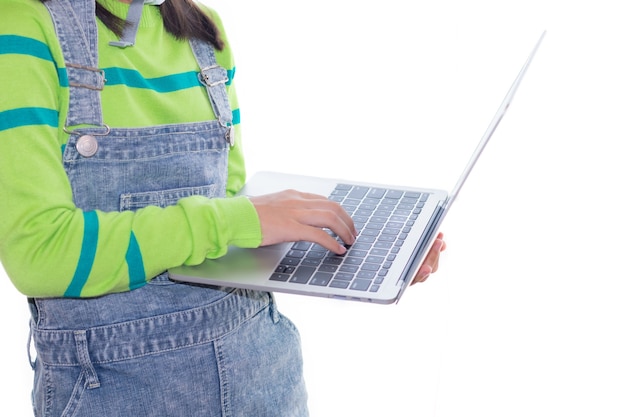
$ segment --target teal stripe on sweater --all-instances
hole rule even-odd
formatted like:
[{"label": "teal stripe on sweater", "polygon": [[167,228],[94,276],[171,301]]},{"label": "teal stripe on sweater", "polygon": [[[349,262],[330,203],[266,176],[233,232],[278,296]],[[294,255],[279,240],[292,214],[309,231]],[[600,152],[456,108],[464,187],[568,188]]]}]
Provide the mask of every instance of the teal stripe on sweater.
[{"label": "teal stripe on sweater", "polygon": [[202,86],[197,76],[197,72],[189,72],[170,75],[162,77],[152,78],[144,78],[138,71],[119,68],[105,68],[104,71],[107,79],[106,86],[123,85],[134,88],[147,89],[162,93],[166,93]]},{"label": "teal stripe on sweater", "polygon": [[[106,86],[123,85],[134,88],[149,89],[161,93],[167,93],[202,86],[198,78],[198,72],[188,72],[168,75],[168,76],[152,78],[146,78],[139,72],[135,70],[113,67],[109,68],[105,68],[104,71],[107,81]],[[235,68],[227,71],[228,80],[226,85],[231,85],[235,72]]]},{"label": "teal stripe on sweater", "polygon": [[14,35],[0,35],[0,54],[15,54],[28,55],[48,61],[54,62],[50,50],[46,44],[40,41],[26,37]]},{"label": "teal stripe on sweater", "polygon": [[131,290],[140,287],[146,283],[146,276],[141,251],[139,245],[134,233],[132,231],[131,234],[129,244],[126,255],[126,260],[129,272],[129,287]]},{"label": "teal stripe on sweater", "polygon": [[[48,46],[42,42],[31,38],[14,35],[0,35],[0,55],[16,54],[29,56],[47,61],[55,65],[61,87],[68,87],[67,75],[65,69],[56,67],[56,63]],[[6,59],[11,59],[7,57]]]},{"label": "teal stripe on sweater", "polygon": [[95,211],[83,212],[84,218],[84,227],[82,247],[77,266],[73,278],[64,295],[66,297],[80,297],[82,291],[89,277],[96,255],[96,251],[98,242],[99,224],[97,213]]},{"label": "teal stripe on sweater", "polygon": [[233,119],[232,123],[236,125],[236,124],[240,124],[240,109],[237,108],[232,111],[232,115]]},{"label": "teal stripe on sweater", "polygon": [[59,113],[55,110],[46,108],[32,107],[20,108],[8,110],[0,112],[0,131],[24,126],[41,125],[46,125],[57,128],[58,124]]},{"label": "teal stripe on sweater", "polygon": [[227,85],[228,85],[232,84],[235,74],[235,72],[236,68],[231,68],[233,69],[227,70],[227,74],[228,80],[226,84]]}]

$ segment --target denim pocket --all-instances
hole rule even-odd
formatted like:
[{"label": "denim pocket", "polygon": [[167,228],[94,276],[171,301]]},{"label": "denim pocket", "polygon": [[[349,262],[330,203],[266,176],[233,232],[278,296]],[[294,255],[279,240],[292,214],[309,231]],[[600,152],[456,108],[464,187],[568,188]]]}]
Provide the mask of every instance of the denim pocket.
[{"label": "denim pocket", "polygon": [[121,194],[120,199],[120,211],[135,210],[148,206],[166,207],[176,204],[182,198],[199,195],[211,198],[219,194],[219,190],[216,184],[194,187],[187,187],[174,189]]},{"label": "denim pocket", "polygon": [[[74,417],[88,387],[87,378],[85,372],[78,366],[52,366],[41,364],[41,361],[37,361],[37,368],[35,386],[33,392],[33,409],[34,415],[38,417],[49,416]],[[38,378],[41,384],[37,383]]]}]

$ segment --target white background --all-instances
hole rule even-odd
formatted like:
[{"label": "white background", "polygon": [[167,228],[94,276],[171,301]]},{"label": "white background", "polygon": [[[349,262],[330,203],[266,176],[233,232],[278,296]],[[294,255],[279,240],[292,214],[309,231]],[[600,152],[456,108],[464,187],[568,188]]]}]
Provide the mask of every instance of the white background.
[{"label": "white background", "polygon": [[[542,30],[548,33],[513,103],[443,227],[448,245],[438,273],[410,290],[398,305],[382,306],[280,295],[279,304],[301,330],[312,417],[359,416],[604,416],[626,416],[625,272],[622,261],[625,229],[623,190],[625,174],[622,145],[626,135],[624,92],[626,26],[619,0],[590,2],[557,0],[412,2],[405,0],[370,1],[324,0],[314,2],[231,0],[204,0],[222,14],[238,60],[237,79],[249,172],[265,169],[450,189]],[[29,416],[31,373],[26,357],[27,309],[23,298],[3,275],[0,281],[0,303],[3,331],[0,386],[1,407],[13,416]]]}]

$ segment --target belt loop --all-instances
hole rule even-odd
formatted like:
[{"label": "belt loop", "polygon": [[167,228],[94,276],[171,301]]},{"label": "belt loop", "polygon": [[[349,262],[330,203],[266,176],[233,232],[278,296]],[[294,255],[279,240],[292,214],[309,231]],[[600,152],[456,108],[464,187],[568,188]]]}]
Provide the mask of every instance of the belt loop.
[{"label": "belt loop", "polygon": [[33,356],[31,352],[33,351],[33,331],[34,321],[32,318],[29,322],[29,331],[27,343],[27,353],[29,362],[32,369],[35,370],[35,360],[33,360]]},{"label": "belt loop", "polygon": [[74,336],[76,344],[78,354],[78,358],[81,365],[86,375],[89,390],[100,387],[100,382],[98,378],[95,370],[93,366],[89,357],[86,334],[85,330],[74,331]]}]

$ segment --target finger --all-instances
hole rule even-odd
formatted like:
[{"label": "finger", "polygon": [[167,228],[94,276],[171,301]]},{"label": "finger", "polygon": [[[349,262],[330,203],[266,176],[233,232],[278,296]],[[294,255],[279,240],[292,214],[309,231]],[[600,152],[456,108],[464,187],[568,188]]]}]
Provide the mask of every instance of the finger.
[{"label": "finger", "polygon": [[423,282],[433,273],[437,271],[438,267],[439,259],[441,251],[445,249],[445,242],[438,237],[443,237],[443,235],[439,234],[437,239],[434,241],[432,246],[412,282],[412,284],[419,282]]},{"label": "finger", "polygon": [[341,216],[339,212],[328,210],[305,210],[302,214],[301,222],[318,228],[326,228],[330,230],[342,240],[346,245],[352,245],[356,237],[356,233],[352,219],[349,217]]},{"label": "finger", "polygon": [[[260,245],[264,246],[287,241],[308,241],[317,243],[333,252],[340,254],[345,253],[345,248],[335,239],[336,235],[347,244],[353,244],[356,233],[352,219],[338,203],[331,201],[324,197],[313,194],[302,193],[294,190],[289,190],[281,192],[249,198],[256,208],[261,223],[262,241]],[[330,229],[335,235],[331,236],[324,228]]]},{"label": "finger", "polygon": [[339,255],[346,254],[347,248],[324,230],[316,227],[306,227],[309,228],[305,231],[306,235],[302,240],[318,244],[328,250]]},{"label": "finger", "polygon": [[413,285],[419,282],[423,282],[426,281],[433,271],[431,267],[428,265],[423,264],[420,268],[417,273],[412,282],[411,285]]},{"label": "finger", "polygon": [[344,235],[343,228],[344,226],[348,227],[349,231],[352,236],[356,236],[357,232],[351,217],[343,208],[339,203],[330,200],[326,197],[320,195],[308,193],[299,193],[303,201],[305,208],[313,209],[326,210],[330,211],[342,221],[338,222],[331,217],[326,217],[322,214],[320,214],[320,221],[316,222],[317,227],[327,227],[340,236]]}]

